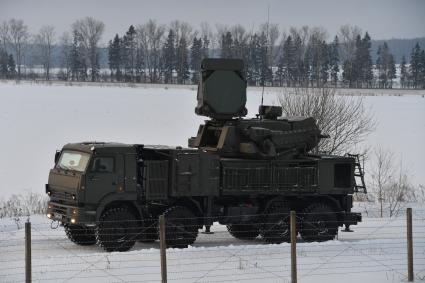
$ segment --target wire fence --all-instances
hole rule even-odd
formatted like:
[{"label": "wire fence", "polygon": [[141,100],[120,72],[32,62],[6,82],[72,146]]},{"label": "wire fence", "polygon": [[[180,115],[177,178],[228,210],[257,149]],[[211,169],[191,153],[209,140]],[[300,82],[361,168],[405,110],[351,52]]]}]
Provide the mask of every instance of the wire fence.
[{"label": "wire fence", "polygon": [[[290,213],[278,213],[267,216],[258,215],[258,221],[238,222],[226,226],[215,222],[209,233],[200,223],[200,219],[191,217],[164,217],[165,231],[160,231],[157,221],[147,221],[152,225],[140,230],[141,221],[132,219],[104,222],[103,228],[78,226],[72,227],[55,226],[44,216],[31,216],[31,281],[60,282],[164,282],[164,275],[161,271],[161,260],[166,268],[166,281],[173,282],[292,282],[291,271]],[[296,268],[298,282],[315,282],[319,281],[340,282],[349,276],[359,281],[371,282],[380,279],[391,281],[408,281],[408,222],[404,213],[392,218],[376,218],[373,211],[356,226],[350,226],[355,232],[344,232],[344,227],[338,227],[334,216],[315,218],[316,214],[299,214],[296,218]],[[0,219],[0,282],[22,282],[26,280],[25,251],[25,231],[22,224],[12,219]],[[425,210],[415,209],[412,215],[413,280],[425,280]],[[161,254],[160,234],[166,247],[165,254]],[[112,247],[114,252],[104,251]],[[122,248],[128,252],[116,252]]]}]

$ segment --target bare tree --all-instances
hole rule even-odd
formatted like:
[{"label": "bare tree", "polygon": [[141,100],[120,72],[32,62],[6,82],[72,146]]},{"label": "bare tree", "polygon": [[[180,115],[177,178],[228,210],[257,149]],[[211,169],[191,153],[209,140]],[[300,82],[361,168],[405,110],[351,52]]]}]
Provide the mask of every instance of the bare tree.
[{"label": "bare tree", "polygon": [[288,89],[278,97],[279,101],[282,106],[284,116],[305,116],[315,118],[319,127],[323,133],[330,135],[330,138],[322,139],[316,150],[326,152],[330,154],[343,154],[350,150],[358,143],[364,140],[367,135],[375,129],[375,120],[370,112],[365,108],[363,97],[357,96],[358,97],[337,95],[336,89],[330,88],[296,88],[291,91]]},{"label": "bare tree", "polygon": [[22,20],[11,19],[9,22],[9,33],[12,45],[15,53],[16,59],[16,63],[18,71],[18,79],[22,78],[21,77],[21,67],[22,63],[25,53],[25,46],[29,38],[28,27],[24,24]]},{"label": "bare tree", "polygon": [[414,190],[409,181],[408,174],[402,164],[402,160],[400,158],[400,164],[397,176],[396,178],[392,178],[389,184],[384,191],[384,199],[388,204],[389,215],[390,217],[398,215],[400,211],[404,208],[407,201],[411,200],[414,195]]},{"label": "bare tree", "polygon": [[380,206],[380,216],[383,217],[384,211],[388,209],[389,217],[392,217],[396,215],[404,208],[407,201],[411,200],[415,200],[416,196],[413,188],[408,181],[408,174],[405,168],[403,168],[402,161],[401,159],[399,160],[400,164],[397,169],[395,165],[397,161],[394,157],[394,153],[389,150],[386,150],[379,146],[374,153],[374,158],[372,168],[372,188],[378,199]]},{"label": "bare tree", "polygon": [[361,33],[361,29],[357,26],[343,25],[342,27],[341,25],[338,35],[340,42],[340,61],[342,62],[347,61],[351,62],[354,58],[356,49],[356,39]]},{"label": "bare tree", "polygon": [[55,35],[54,28],[53,26],[43,26],[40,30],[38,34],[36,36],[36,43],[39,49],[39,53],[41,62],[43,66],[45,75],[45,79],[48,80],[50,79],[50,72],[52,55],[52,51],[54,43],[55,38],[54,40]]},{"label": "bare tree", "polygon": [[393,152],[385,150],[381,147],[378,147],[374,152],[374,164],[372,167],[372,189],[378,199],[380,206],[380,217],[383,218],[383,214],[384,192],[387,187],[388,188],[390,181],[394,173],[393,170]]},{"label": "bare tree", "polygon": [[0,39],[2,46],[3,50],[7,52],[7,45],[10,41],[9,29],[9,25],[7,21],[4,21],[0,26]]},{"label": "bare tree", "polygon": [[61,53],[60,57],[61,63],[61,69],[62,79],[67,80],[68,80],[70,72],[71,72],[71,59],[72,41],[71,34],[70,36],[69,32],[64,32],[61,37],[60,39]]},{"label": "bare tree", "polygon": [[161,45],[165,31],[165,27],[162,25],[158,25],[155,21],[150,19],[147,23],[138,26],[136,30],[137,34],[137,39],[139,44],[143,49],[143,53],[145,57],[145,62],[147,69],[150,83],[154,83],[159,80],[160,58]]},{"label": "bare tree", "polygon": [[91,17],[86,17],[86,18],[78,20],[72,25],[73,31],[78,34],[85,52],[84,57],[91,69],[91,80],[95,81],[98,76],[99,72],[99,61],[98,44],[100,40],[104,30],[104,23]]}]

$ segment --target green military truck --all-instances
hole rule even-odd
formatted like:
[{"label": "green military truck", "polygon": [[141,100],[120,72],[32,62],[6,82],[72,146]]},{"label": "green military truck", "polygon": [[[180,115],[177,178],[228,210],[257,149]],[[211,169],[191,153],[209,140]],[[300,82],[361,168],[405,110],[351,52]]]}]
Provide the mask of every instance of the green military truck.
[{"label": "green military truck", "polygon": [[98,244],[108,251],[127,251],[138,241],[155,241],[158,237],[158,216],[164,214],[166,226],[166,242],[168,247],[185,247],[195,242],[199,230],[205,226],[207,230],[215,222],[226,225],[230,234],[239,239],[250,240],[260,236],[268,243],[280,243],[289,240],[289,212],[294,209],[299,216],[297,225],[301,236],[305,241],[323,241],[333,239],[342,225],[354,225],[361,221],[361,214],[351,212],[354,191],[365,190],[364,184],[356,185],[356,176],[363,177],[363,173],[357,158],[353,156],[335,156],[311,153],[323,136],[312,118],[281,118],[282,111],[280,107],[261,106],[257,118],[241,118],[246,115],[246,82],[243,75],[243,61],[233,59],[205,59],[202,63],[201,80],[198,89],[196,113],[212,118],[201,125],[196,136],[189,139],[189,148],[94,142],[87,142],[67,144],[55,156],[55,167],[50,171],[46,192],[50,198],[47,217],[63,224],[67,235],[71,241],[81,245]]}]

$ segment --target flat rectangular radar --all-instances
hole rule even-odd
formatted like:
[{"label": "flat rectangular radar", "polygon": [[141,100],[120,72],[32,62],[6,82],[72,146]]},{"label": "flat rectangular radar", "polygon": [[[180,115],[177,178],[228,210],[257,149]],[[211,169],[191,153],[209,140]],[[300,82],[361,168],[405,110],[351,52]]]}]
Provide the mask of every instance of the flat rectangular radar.
[{"label": "flat rectangular radar", "polygon": [[246,92],[247,84],[243,73],[244,65],[243,61],[239,59],[204,59],[201,64],[201,79],[198,86],[198,90],[197,99],[198,103],[195,109],[196,114],[219,120],[226,120],[235,117],[242,117],[247,114],[246,103]]}]

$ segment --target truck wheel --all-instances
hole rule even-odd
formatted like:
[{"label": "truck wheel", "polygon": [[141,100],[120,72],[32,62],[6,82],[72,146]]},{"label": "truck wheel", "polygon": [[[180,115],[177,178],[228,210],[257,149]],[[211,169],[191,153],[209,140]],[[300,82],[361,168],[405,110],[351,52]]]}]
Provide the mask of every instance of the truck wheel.
[{"label": "truck wheel", "polygon": [[187,208],[178,206],[175,206],[168,209],[164,212],[165,224],[166,243],[167,247],[176,248],[185,248],[189,245],[193,244],[197,238],[198,232],[198,223],[197,219],[193,213]]},{"label": "truck wheel", "polygon": [[238,239],[245,240],[252,240],[256,238],[259,234],[259,230],[257,226],[252,224],[228,224],[227,227],[228,232],[234,237]]},{"label": "truck wheel", "polygon": [[266,242],[278,244],[284,242],[290,242],[290,208],[283,202],[274,202],[268,207],[264,213],[264,218],[263,216],[264,223],[261,230],[261,235]]},{"label": "truck wheel", "polygon": [[109,209],[102,213],[96,229],[96,236],[98,244],[108,252],[117,251],[123,252],[128,250],[134,246],[140,227],[139,222],[134,215],[126,207],[118,207]]},{"label": "truck wheel", "polygon": [[304,210],[301,230],[300,233],[304,241],[310,242],[315,241],[320,242],[334,239],[338,231],[338,227],[337,216],[334,210],[328,205],[324,203],[316,203],[309,206]]},{"label": "truck wheel", "polygon": [[64,227],[65,232],[69,240],[79,245],[85,246],[92,245],[96,244],[96,241],[95,232],[93,228],[86,227],[79,225],[65,224]]}]

